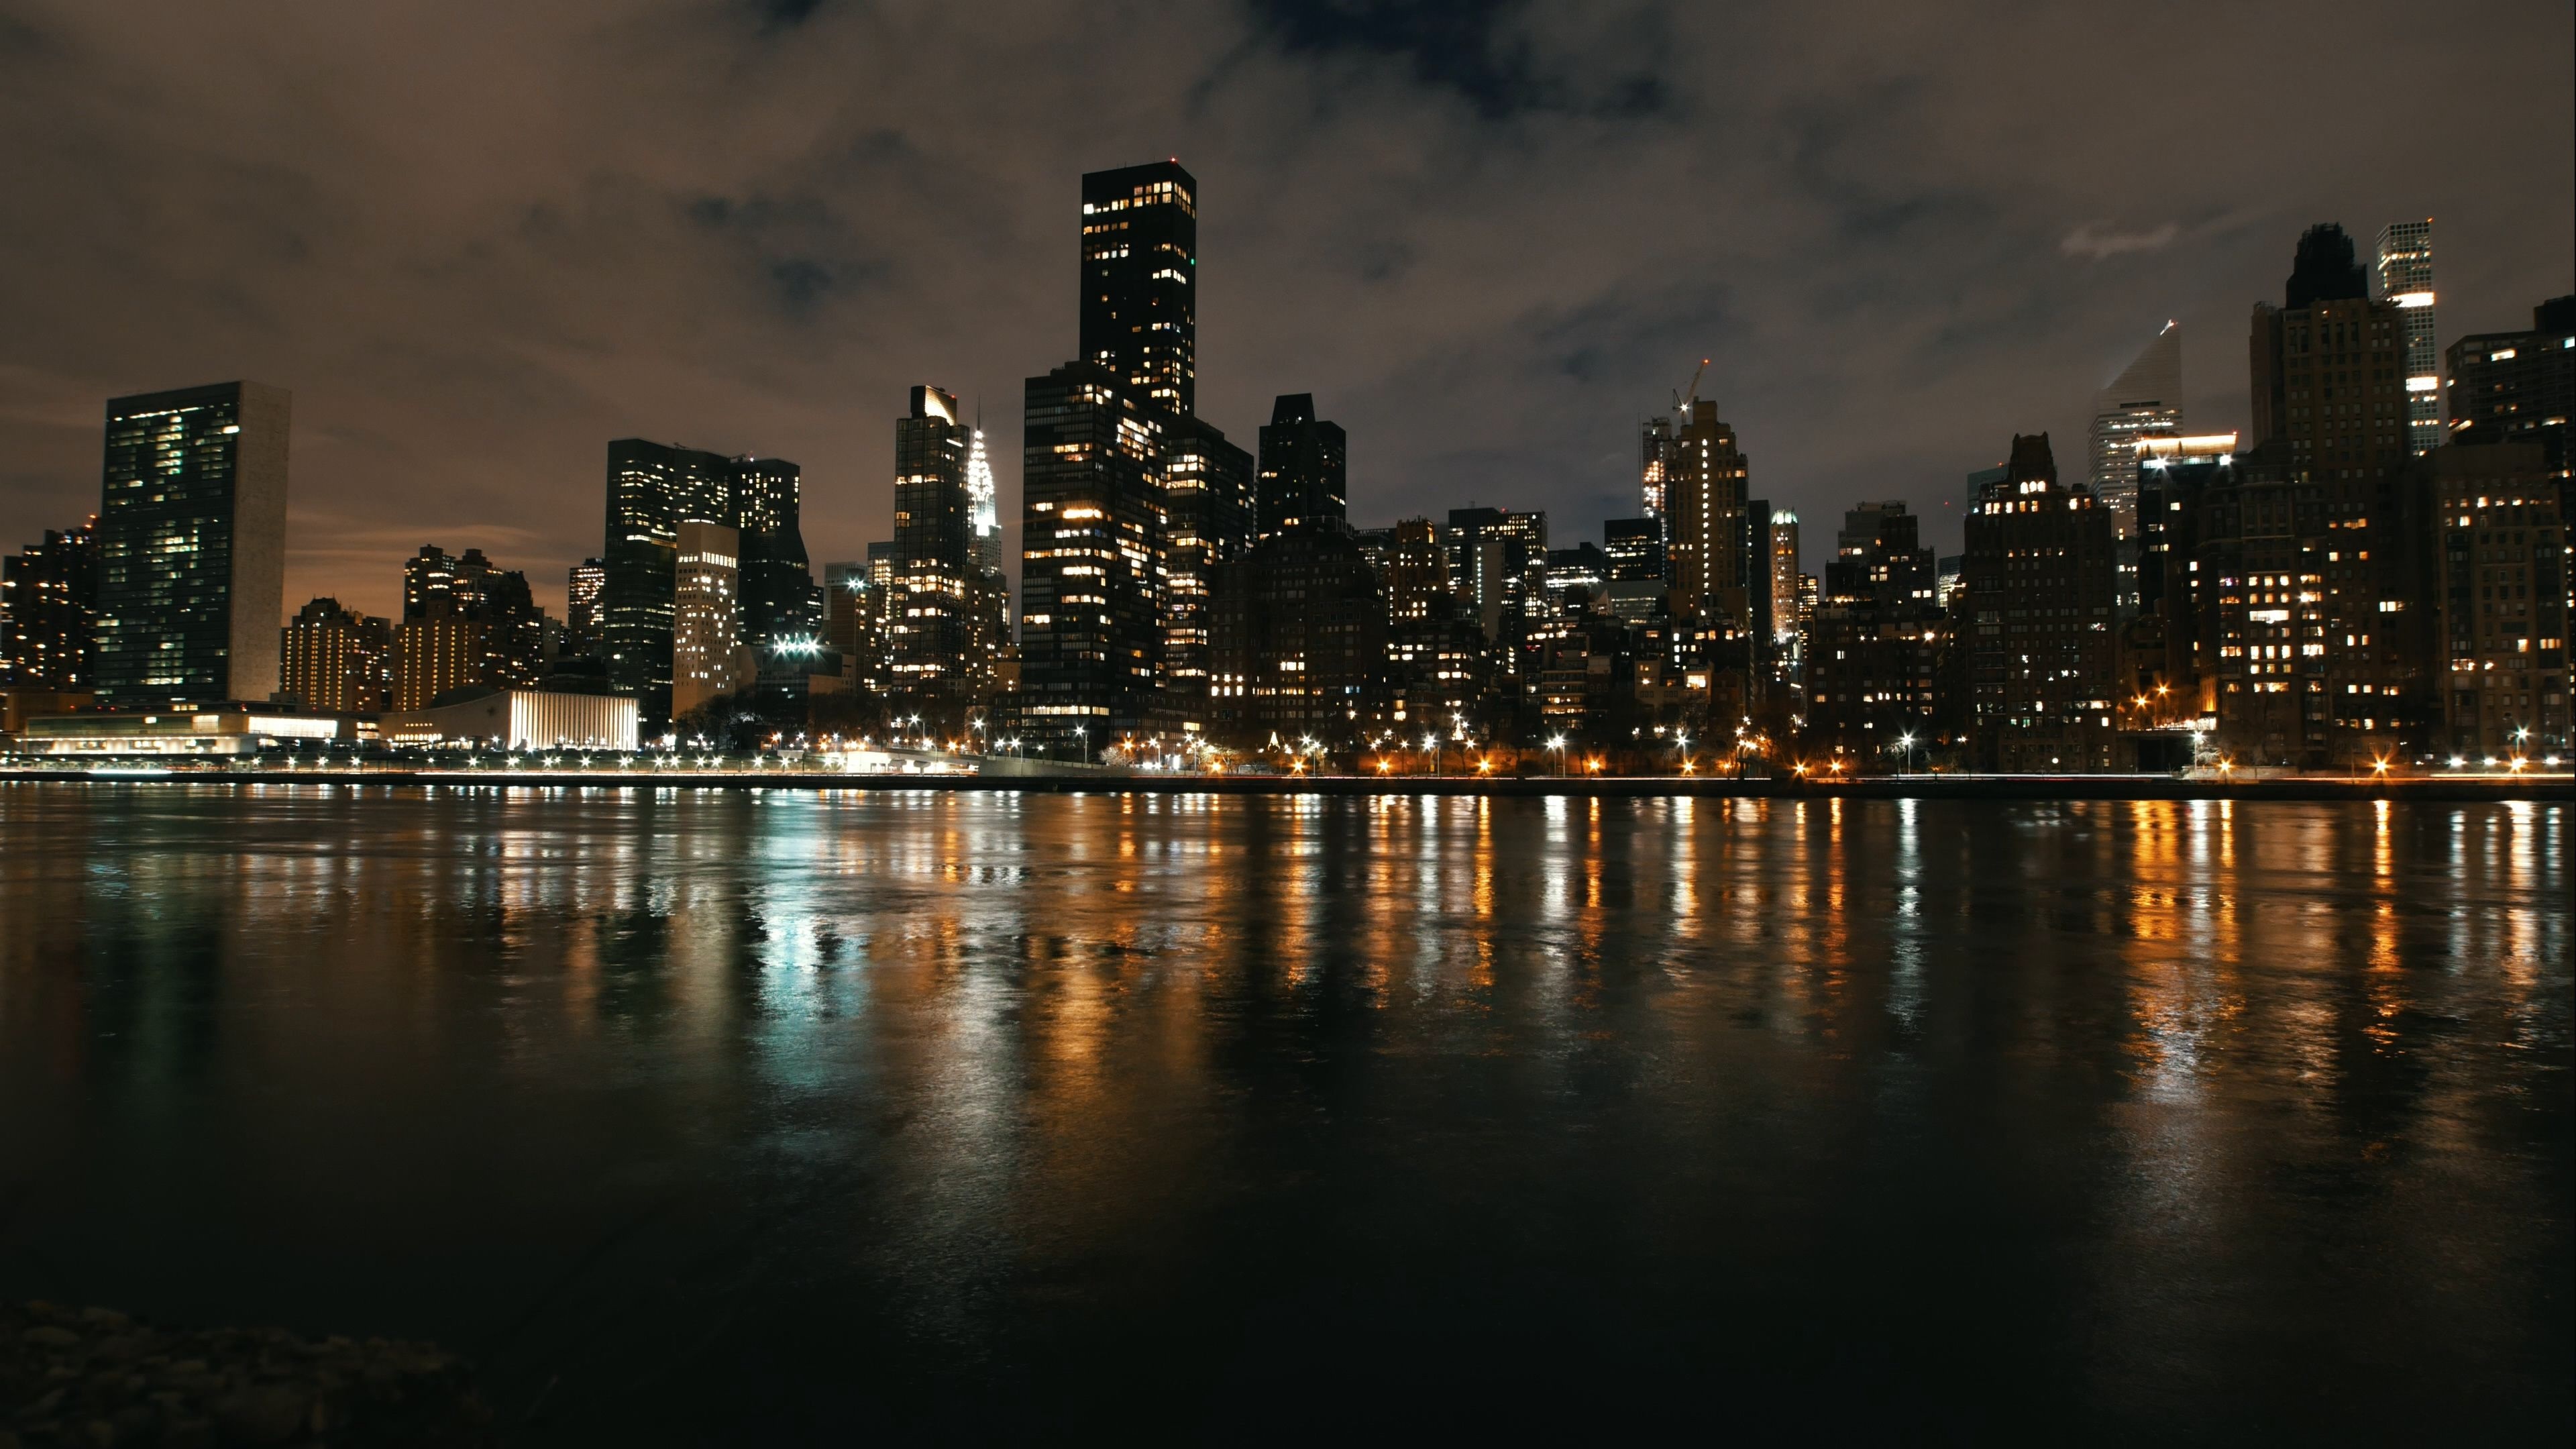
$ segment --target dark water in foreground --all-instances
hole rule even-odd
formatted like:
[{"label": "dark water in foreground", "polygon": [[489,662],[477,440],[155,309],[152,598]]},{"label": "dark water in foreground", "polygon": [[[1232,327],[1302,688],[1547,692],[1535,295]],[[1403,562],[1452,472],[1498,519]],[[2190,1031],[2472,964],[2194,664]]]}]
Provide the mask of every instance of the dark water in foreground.
[{"label": "dark water in foreground", "polygon": [[2557,806],[1655,802],[445,792],[0,785],[0,1294],[115,1304],[163,1318],[436,1338],[476,1358],[504,1423],[529,1442],[782,1439],[855,1430],[984,1437],[1042,1424],[1228,1438],[1675,1427],[1694,1435],[2562,1439],[2576,1426],[2568,808]]}]

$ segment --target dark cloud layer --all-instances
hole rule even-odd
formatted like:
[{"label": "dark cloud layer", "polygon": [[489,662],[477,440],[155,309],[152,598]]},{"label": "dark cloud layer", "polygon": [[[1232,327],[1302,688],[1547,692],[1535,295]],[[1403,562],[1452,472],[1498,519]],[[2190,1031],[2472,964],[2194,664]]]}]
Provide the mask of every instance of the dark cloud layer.
[{"label": "dark cloud layer", "polygon": [[2446,336],[2521,324],[2534,300],[2570,290],[2576,238],[2570,12],[2566,4],[1778,5],[1387,3],[1018,6],[704,0],[529,4],[19,4],[0,9],[0,543],[75,521],[96,506],[99,408],[107,395],[247,375],[296,393],[289,592],[388,608],[401,555],[433,539],[529,567],[558,599],[563,565],[600,546],[603,441],[627,433],[800,460],[816,558],[850,557],[889,530],[891,422],[910,383],[933,380],[982,402],[1014,514],[1019,383],[1072,351],[1077,173],[1177,154],[1202,181],[1201,410],[1246,441],[1276,391],[1308,391],[1351,432],[1354,515],[1369,523],[1474,500],[1548,510],[1566,540],[1633,509],[1633,428],[1697,363],[1753,457],[1755,490],[1821,523],[1857,498],[1909,497],[1953,539],[1960,475],[1997,458],[2015,429],[2078,433],[2090,394],[2169,316],[2183,321],[2193,424],[2242,424],[2245,310],[2277,292],[2300,227],[2335,218],[2366,240],[2390,218],[2436,217]]}]

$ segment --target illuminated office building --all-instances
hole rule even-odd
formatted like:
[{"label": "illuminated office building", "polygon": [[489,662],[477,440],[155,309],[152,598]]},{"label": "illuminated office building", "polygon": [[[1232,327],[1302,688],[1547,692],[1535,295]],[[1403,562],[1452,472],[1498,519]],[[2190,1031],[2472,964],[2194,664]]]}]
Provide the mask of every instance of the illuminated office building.
[{"label": "illuminated office building", "polygon": [[744,630],[740,585],[739,531],[721,524],[693,521],[680,524],[676,529],[672,708],[675,719],[714,699],[735,693],[751,683],[757,671]]},{"label": "illuminated office building", "polygon": [[1162,639],[1157,556],[1163,524],[1162,479],[1169,415],[1148,405],[1105,366],[1078,361],[1026,381],[1024,410],[1020,731],[1035,747],[1092,754],[1142,725],[1152,704]]},{"label": "illuminated office building", "polygon": [[2380,298],[2398,308],[2404,349],[2405,433],[2409,450],[2421,454],[2441,445],[2443,433],[2439,367],[2441,356],[2437,335],[2432,223],[2431,218],[2388,223],[2379,234],[2376,259]]},{"label": "illuminated office building", "polygon": [[2115,525],[2125,537],[2133,526],[2138,481],[2134,441],[2141,436],[2179,433],[2183,421],[2181,336],[2178,323],[2169,321],[2118,376],[2097,394],[2089,438],[2092,493],[2113,511]]},{"label": "illuminated office building", "polygon": [[763,649],[811,637],[818,625],[815,592],[799,526],[800,469],[781,458],[736,457],[631,438],[608,444],[606,546],[602,555],[601,622],[609,681],[619,692],[637,695],[642,727],[650,736],[672,718],[673,623],[679,527],[684,523],[712,523],[737,530],[737,598],[746,645]]},{"label": "illuminated office building", "polygon": [[245,381],[121,398],[109,401],[98,533],[99,594],[95,665],[99,702],[113,707],[265,700],[277,689],[291,396],[284,390]]}]

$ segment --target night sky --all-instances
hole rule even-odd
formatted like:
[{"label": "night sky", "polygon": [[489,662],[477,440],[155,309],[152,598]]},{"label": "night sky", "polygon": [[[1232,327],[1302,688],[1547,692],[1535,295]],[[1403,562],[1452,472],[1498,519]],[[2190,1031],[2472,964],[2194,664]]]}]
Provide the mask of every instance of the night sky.
[{"label": "night sky", "polygon": [[95,510],[106,397],[247,376],[295,393],[287,608],[319,592],[378,613],[397,606],[400,558],[424,543],[481,547],[560,607],[564,565],[601,548],[603,443],[628,434],[803,463],[806,539],[818,566],[889,536],[893,421],[917,381],[980,399],[1015,526],[1020,383],[1072,354],[1079,172],[1176,155],[1201,181],[1200,412],[1249,448],[1276,392],[1308,391],[1351,435],[1351,517],[1364,526],[1471,502],[1548,509],[1559,547],[1635,511],[1635,422],[1713,357],[1704,388],[1744,440],[1755,494],[1800,510],[1815,570],[1839,510],[1862,498],[1908,498],[1952,551],[1963,473],[1999,460],[2013,431],[2051,430],[2062,465],[2077,466],[2091,395],[2169,317],[2184,324],[2189,427],[2243,426],[2247,307],[2277,297],[2301,228],[2336,219],[2366,247],[2388,219],[2435,217],[2442,337],[2518,327],[2576,268],[2576,36],[2565,0],[2491,4],[1877,5],[933,5],[662,0],[658,3],[201,5],[7,2],[0,19],[0,546]]}]

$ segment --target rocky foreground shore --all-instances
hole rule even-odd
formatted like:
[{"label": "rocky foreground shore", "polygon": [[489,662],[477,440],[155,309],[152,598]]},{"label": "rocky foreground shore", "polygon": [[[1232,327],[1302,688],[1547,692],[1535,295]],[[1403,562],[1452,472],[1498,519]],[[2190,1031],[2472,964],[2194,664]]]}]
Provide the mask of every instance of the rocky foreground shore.
[{"label": "rocky foreground shore", "polygon": [[474,1393],[463,1361],[428,1345],[335,1337],[316,1341],[273,1329],[176,1329],[149,1324],[103,1308],[69,1309],[39,1302],[0,1308],[0,1449],[49,1449],[53,1446],[399,1445],[441,1448],[492,1444],[491,1416]]}]

